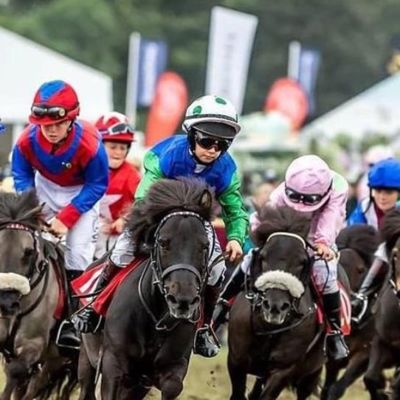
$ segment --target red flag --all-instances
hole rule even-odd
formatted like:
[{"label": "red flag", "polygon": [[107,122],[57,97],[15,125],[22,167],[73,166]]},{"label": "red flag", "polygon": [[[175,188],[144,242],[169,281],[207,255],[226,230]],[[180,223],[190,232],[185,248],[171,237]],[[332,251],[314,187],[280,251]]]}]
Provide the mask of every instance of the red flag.
[{"label": "red flag", "polygon": [[264,106],[264,111],[277,111],[288,117],[291,123],[292,128],[296,130],[301,127],[307,117],[309,108],[307,96],[303,89],[296,81],[289,78],[280,78],[272,86],[267,96]]},{"label": "red flag", "polygon": [[184,80],[175,72],[168,71],[161,74],[156,86],[155,96],[151,106],[147,121],[145,133],[145,142],[146,146],[151,146],[163,139],[171,135],[176,131],[184,113],[188,105],[188,91]]}]

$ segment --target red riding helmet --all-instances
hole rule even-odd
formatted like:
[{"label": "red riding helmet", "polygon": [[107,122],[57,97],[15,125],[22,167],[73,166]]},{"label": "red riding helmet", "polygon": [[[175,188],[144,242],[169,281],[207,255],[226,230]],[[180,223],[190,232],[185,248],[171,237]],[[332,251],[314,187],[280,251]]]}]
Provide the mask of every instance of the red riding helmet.
[{"label": "red riding helmet", "polygon": [[130,144],[134,141],[134,131],[132,126],[130,125],[126,116],[118,112],[110,112],[103,115],[96,121],[95,125],[102,137],[103,142],[106,141],[113,141],[125,143]]},{"label": "red riding helmet", "polygon": [[34,124],[45,125],[49,125],[67,120],[74,120],[79,114],[80,109],[77,95],[72,86],[65,82],[60,80],[56,80],[54,81],[46,82],[41,85],[34,97],[31,109],[31,113],[29,117],[29,121]]}]

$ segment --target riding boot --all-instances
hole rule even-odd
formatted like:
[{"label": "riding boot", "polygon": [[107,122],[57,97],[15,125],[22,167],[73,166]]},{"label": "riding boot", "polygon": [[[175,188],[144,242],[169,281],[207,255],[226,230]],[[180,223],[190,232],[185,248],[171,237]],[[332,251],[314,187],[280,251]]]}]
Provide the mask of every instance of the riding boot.
[{"label": "riding boot", "polygon": [[[69,318],[65,318],[61,323],[58,330],[56,340],[56,344],[60,347],[79,349],[80,345],[80,336]],[[79,277],[84,271],[78,270],[66,270],[65,272],[67,280],[68,287],[67,291],[68,311],[67,310],[68,315],[76,311],[79,307],[79,299],[72,296],[72,290],[70,286],[71,281]]]},{"label": "riding boot", "polygon": [[212,319],[213,312],[220,292],[220,286],[214,286],[206,285],[204,296],[203,319],[203,326],[196,331],[194,342],[194,353],[201,355],[205,357],[213,357],[217,355],[219,351],[219,344],[213,329],[210,324]]},{"label": "riding boot", "polygon": [[232,274],[229,280],[222,291],[216,305],[214,313],[212,319],[212,324],[214,331],[217,331],[222,324],[226,322],[226,316],[230,309],[230,305],[229,301],[237,295],[241,291],[242,287],[244,281],[246,276],[242,269],[240,263],[235,269]]},{"label": "riding boot", "polygon": [[[95,333],[101,328],[103,320],[95,311],[92,307],[86,307],[80,312],[74,315],[72,319],[72,322],[77,330],[81,333]],[[121,268],[117,266],[109,259],[108,259],[104,267],[96,285],[94,292],[97,296],[104,289],[117,273]]]},{"label": "riding boot", "polygon": [[367,274],[364,279],[358,292],[353,295],[352,300],[352,312],[353,316],[352,320],[356,323],[360,323],[367,310],[368,306],[368,292],[370,292],[372,287],[379,287],[378,280],[377,278],[381,273],[384,262],[382,259],[376,257],[373,262]]},{"label": "riding boot", "polygon": [[323,302],[327,323],[326,346],[326,352],[328,359],[337,361],[345,358],[349,355],[349,350],[346,344],[341,330],[340,301],[340,291],[327,294],[323,294]]}]

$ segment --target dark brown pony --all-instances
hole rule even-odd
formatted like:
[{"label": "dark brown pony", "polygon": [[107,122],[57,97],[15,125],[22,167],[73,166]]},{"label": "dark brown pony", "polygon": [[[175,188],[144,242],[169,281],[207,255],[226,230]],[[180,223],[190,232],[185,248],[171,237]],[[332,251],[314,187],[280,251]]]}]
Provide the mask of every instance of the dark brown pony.
[{"label": "dark brown pony", "polygon": [[[382,289],[376,305],[375,326],[374,336],[371,344],[371,348],[368,369],[364,377],[364,381],[372,400],[388,399],[387,395],[384,391],[386,382],[382,373],[383,369],[399,365],[400,355],[400,305],[399,301],[400,293],[400,210],[396,209],[391,211],[385,216],[381,233],[386,243],[386,251],[389,258],[389,275],[386,283]],[[400,399],[400,380],[398,374],[393,387],[393,392],[392,399],[396,400]]]},{"label": "dark brown pony", "polygon": [[[144,248],[150,250],[150,258],[144,262],[130,274],[117,290],[106,316],[103,344],[103,354],[101,362],[102,384],[102,399],[107,400],[142,399],[153,385],[161,391],[163,400],[176,399],[183,389],[183,380],[187,372],[196,328],[196,323],[200,316],[200,307],[208,274],[208,259],[210,250],[206,230],[206,226],[211,217],[212,201],[211,193],[205,184],[198,180],[164,180],[157,181],[150,189],[144,201],[133,208],[127,226],[137,249]],[[93,394],[87,393],[85,398],[90,399]],[[87,344],[95,343],[86,337]]]},{"label": "dark brown pony", "polygon": [[248,300],[243,292],[236,298],[230,313],[228,342],[229,346],[228,366],[232,388],[231,400],[245,400],[246,378],[249,373],[259,378],[249,396],[251,400],[259,399],[268,400],[276,399],[284,388],[291,386],[296,390],[298,399],[305,399],[315,391],[324,362],[323,344],[324,340],[324,332],[317,322],[316,311],[310,287],[310,274],[311,262],[306,241],[311,221],[303,214],[297,213],[289,208],[284,207],[279,209],[269,208],[262,209],[260,217],[261,223],[254,235],[254,241],[260,249],[254,264],[255,284],[249,284],[253,292]]},{"label": "dark brown pony", "polygon": [[[326,373],[325,380],[321,395],[322,400],[327,399],[331,400],[338,399],[343,396],[347,388],[359,377],[366,371],[368,364],[370,344],[374,330],[374,325],[373,314],[369,311],[369,315],[362,324],[352,327],[351,335],[345,339],[350,349],[350,354],[349,358],[340,362],[335,362],[329,361],[326,366]],[[339,262],[346,272],[349,279],[350,287],[354,293],[358,290],[373,260],[374,254],[379,243],[379,233],[372,227],[364,224],[362,225],[354,225],[346,228],[341,231],[337,239],[337,245],[340,252]],[[339,372],[342,368],[346,368],[344,374],[337,380]]]},{"label": "dark brown pony", "polygon": [[[55,251],[50,252],[50,248],[41,235],[41,207],[34,192],[28,192],[21,195],[0,192],[0,351],[5,359],[6,384],[0,399],[7,400],[12,398],[25,400],[47,396],[59,383],[63,382],[68,368],[75,368],[69,362],[68,358],[61,357],[55,344],[52,335],[57,322],[53,316],[59,297],[59,287],[54,265],[57,258]],[[59,396],[64,399],[68,399],[74,385],[67,384],[68,390]]]}]

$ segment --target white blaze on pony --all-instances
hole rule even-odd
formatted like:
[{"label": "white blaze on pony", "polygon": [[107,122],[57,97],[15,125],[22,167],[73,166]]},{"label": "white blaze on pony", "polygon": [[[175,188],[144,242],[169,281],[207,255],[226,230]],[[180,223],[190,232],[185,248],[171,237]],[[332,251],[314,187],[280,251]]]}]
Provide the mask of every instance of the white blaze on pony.
[{"label": "white blaze on pony", "polygon": [[30,285],[29,281],[25,276],[15,273],[0,273],[0,290],[6,291],[9,290],[17,290],[20,294],[24,296],[30,293]]},{"label": "white blaze on pony", "polygon": [[272,271],[268,271],[264,273],[258,277],[255,283],[255,287],[260,291],[265,291],[268,289],[279,289],[284,290],[289,292],[292,297],[296,298],[300,298],[303,294],[305,290],[303,283],[294,275],[284,271],[278,270],[274,270]]}]

